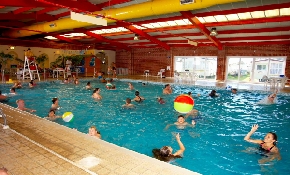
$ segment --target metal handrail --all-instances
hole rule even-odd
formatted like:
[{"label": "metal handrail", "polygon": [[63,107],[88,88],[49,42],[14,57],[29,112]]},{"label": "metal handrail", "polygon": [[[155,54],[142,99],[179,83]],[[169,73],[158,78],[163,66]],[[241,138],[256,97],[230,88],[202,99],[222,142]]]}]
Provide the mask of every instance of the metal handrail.
[{"label": "metal handrail", "polygon": [[4,124],[3,129],[7,129],[10,127],[7,125],[7,121],[6,116],[3,112],[2,108],[0,108],[0,118],[1,116],[4,120]]}]

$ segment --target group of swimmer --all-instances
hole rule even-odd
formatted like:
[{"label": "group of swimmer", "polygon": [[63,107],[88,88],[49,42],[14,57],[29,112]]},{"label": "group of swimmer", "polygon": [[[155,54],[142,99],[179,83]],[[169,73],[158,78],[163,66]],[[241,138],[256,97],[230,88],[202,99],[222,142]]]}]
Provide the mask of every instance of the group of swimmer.
[{"label": "group of swimmer", "polygon": [[[281,159],[277,145],[276,147],[277,139],[277,135],[272,132],[267,133],[263,140],[259,140],[251,139],[251,137],[257,130],[259,126],[257,125],[253,125],[250,131],[244,138],[245,141],[257,144],[259,144],[259,150],[267,154],[267,158],[259,160],[259,163],[264,163],[275,159],[279,160]],[[174,152],[171,146],[165,146],[159,149],[154,149],[152,150],[154,157],[167,162],[173,159],[177,158],[181,158],[185,150],[185,147],[181,141],[179,133],[175,135],[175,137],[180,149]],[[193,116],[193,118],[198,115],[199,111],[195,109],[193,109],[184,116],[183,115],[179,115],[176,122],[172,124],[169,124],[164,128],[167,129],[174,124],[178,129],[183,129],[188,126],[193,128],[196,124],[194,120],[189,123],[185,121],[189,116]],[[52,98],[52,104],[48,113],[48,116],[44,118],[51,121],[55,120],[62,117],[56,115],[56,111],[60,108],[58,98]],[[134,99],[126,98],[125,103],[123,106],[125,108],[132,108],[136,106],[130,102],[134,101],[139,103],[144,101],[146,99],[141,96],[139,91],[135,91],[135,96]],[[35,112],[36,110],[25,107],[25,103],[23,99],[19,99],[16,101],[18,109],[29,112]],[[94,125],[89,128],[88,136],[89,135],[96,138],[101,139],[101,134]],[[92,98],[99,100],[102,100],[102,96],[100,95],[101,89],[96,87],[93,91]],[[267,97],[267,101],[269,104],[273,104],[277,96],[277,91],[276,91]],[[163,90],[163,95],[168,95],[173,93],[170,84],[166,84]],[[21,83],[17,81],[10,90],[10,93],[16,94],[16,89],[22,88]],[[111,90],[116,89],[116,86],[112,84],[112,79],[108,79],[110,80],[106,80],[106,89]],[[219,97],[219,94],[217,94],[216,90],[212,90],[208,96],[213,97],[211,98]],[[165,100],[161,97],[157,97],[157,102],[160,104],[165,104]],[[92,89],[90,81],[89,83],[88,81],[85,88],[89,90]],[[29,83],[29,87],[32,88],[36,85],[35,84],[32,79]],[[128,87],[129,90],[134,90],[133,84],[129,82]],[[0,90],[0,101],[5,100],[6,96],[2,95]],[[77,77],[73,77],[74,84],[79,84]],[[237,94],[237,89],[231,89],[232,94]],[[193,98],[191,91],[187,94]],[[69,80],[65,80],[64,83],[69,83]],[[196,97],[201,96],[198,93]],[[144,82],[142,85],[146,85]]]},{"label": "group of swimmer", "polygon": [[[275,133],[271,132],[267,133],[264,138],[265,139],[261,140],[252,139],[251,136],[255,133],[259,126],[256,124],[254,125],[253,125],[251,130],[244,138],[245,141],[252,143],[258,144],[259,146],[259,150],[264,157],[258,161],[261,164],[274,160],[280,160],[281,158],[278,147],[276,146],[277,140],[277,136]],[[179,148],[175,153],[173,150],[171,146],[163,146],[162,148],[158,149],[153,149],[152,152],[154,157],[162,161],[170,162],[172,160],[178,158],[182,158],[183,154],[185,150],[185,147],[182,142],[181,142],[179,133],[177,133],[175,137],[177,142],[179,146]],[[177,120],[178,121],[173,124],[168,124],[165,129],[167,129],[171,126],[174,125],[179,129],[183,129],[187,126],[194,127],[196,123],[193,119],[191,124],[185,122],[185,119],[190,115],[196,116],[198,115],[198,111],[194,109],[193,110],[188,113],[187,113],[185,117],[183,115],[179,115]],[[273,92],[275,93],[270,94],[267,98],[269,104],[273,104],[275,99],[277,96],[277,91]],[[172,92],[170,85],[165,85],[165,89],[164,87],[163,92],[165,94],[171,94]],[[216,90],[212,90],[209,95],[210,97],[214,98],[219,96],[220,95],[216,93]],[[234,88],[230,90],[232,94],[237,94],[237,89]],[[187,95],[191,95],[190,91]],[[199,94],[196,96],[200,96]]]}]

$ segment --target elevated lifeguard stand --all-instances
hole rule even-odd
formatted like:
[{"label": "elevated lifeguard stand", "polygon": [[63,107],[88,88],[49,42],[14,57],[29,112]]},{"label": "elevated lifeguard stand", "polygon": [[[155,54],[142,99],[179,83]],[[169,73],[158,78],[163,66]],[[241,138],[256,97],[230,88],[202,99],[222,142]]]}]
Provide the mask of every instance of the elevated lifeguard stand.
[{"label": "elevated lifeguard stand", "polygon": [[30,57],[25,56],[24,66],[22,74],[23,74],[23,80],[26,79],[30,78],[30,80],[36,79],[35,78],[35,73],[38,77],[39,80],[40,82],[40,78],[38,70],[35,59],[36,58],[32,56]]}]

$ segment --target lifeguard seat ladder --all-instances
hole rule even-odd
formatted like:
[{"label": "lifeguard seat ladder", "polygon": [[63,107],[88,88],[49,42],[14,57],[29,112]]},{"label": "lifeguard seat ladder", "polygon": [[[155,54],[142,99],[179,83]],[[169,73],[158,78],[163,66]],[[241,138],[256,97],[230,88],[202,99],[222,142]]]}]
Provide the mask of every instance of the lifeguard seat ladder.
[{"label": "lifeguard seat ladder", "polygon": [[37,71],[36,72],[36,73],[38,77],[38,78],[40,82],[40,78],[37,66],[35,61],[35,57],[30,57],[29,59],[26,55],[25,57],[24,65],[23,74],[23,81],[26,78],[30,78],[30,80],[33,80],[33,72]]}]

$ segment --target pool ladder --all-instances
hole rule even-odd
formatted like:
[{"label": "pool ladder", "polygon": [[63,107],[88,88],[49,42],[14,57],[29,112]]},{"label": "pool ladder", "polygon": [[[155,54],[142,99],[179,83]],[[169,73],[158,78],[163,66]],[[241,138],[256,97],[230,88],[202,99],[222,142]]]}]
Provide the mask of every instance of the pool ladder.
[{"label": "pool ladder", "polygon": [[0,119],[2,117],[4,120],[4,124],[3,129],[9,129],[9,126],[7,124],[6,116],[3,112],[2,108],[0,108]]}]

